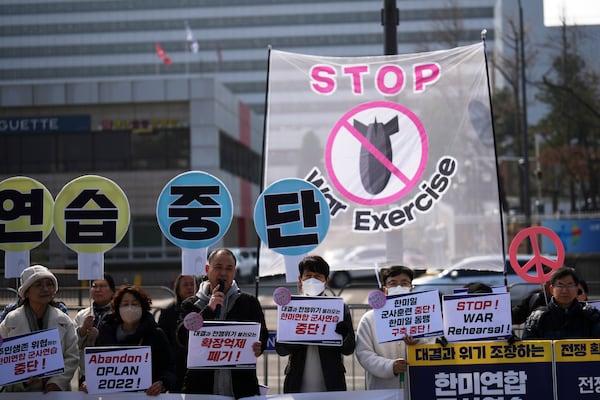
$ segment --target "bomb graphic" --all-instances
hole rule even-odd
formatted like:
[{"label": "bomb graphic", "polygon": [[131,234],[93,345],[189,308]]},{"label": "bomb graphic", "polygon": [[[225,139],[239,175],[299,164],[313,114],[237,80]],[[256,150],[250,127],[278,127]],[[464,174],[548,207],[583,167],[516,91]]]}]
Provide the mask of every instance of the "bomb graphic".
[{"label": "bomb graphic", "polygon": [[[388,183],[391,173],[367,148],[362,147],[360,153],[359,165],[361,181],[363,186],[367,192],[373,195],[377,195],[383,191]],[[385,123],[381,123],[375,118],[373,123],[366,125],[355,119],[353,123],[354,127],[380,152],[391,162],[393,157],[390,136],[398,132],[398,117],[396,116]]]}]

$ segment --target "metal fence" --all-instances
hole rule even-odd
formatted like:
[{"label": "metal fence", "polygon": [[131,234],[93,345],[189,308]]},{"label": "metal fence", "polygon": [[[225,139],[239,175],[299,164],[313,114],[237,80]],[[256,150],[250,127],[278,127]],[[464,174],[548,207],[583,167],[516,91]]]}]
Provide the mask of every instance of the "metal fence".
[{"label": "metal fence", "polygon": [[[267,305],[263,307],[268,327],[271,333],[267,351],[258,359],[257,372],[260,383],[270,387],[270,394],[278,394],[283,393],[284,370],[287,363],[287,357],[280,357],[274,350],[274,330],[277,325],[277,307],[273,305]],[[72,317],[81,309],[90,306],[89,287],[60,287],[58,299],[66,304]],[[344,363],[346,370],[346,379],[348,390],[366,390],[364,370],[353,353],[351,356],[344,356]],[[174,297],[173,291],[165,286],[144,286],[143,288],[153,300],[153,313],[157,319],[160,309],[165,307]],[[355,330],[363,314],[371,308],[366,304],[348,304]],[[12,288],[0,288],[0,306],[4,307],[17,299],[17,291]],[[517,326],[514,330],[520,334],[521,327]],[[340,296],[341,292],[331,294]],[[599,285],[596,281],[593,286]]]}]

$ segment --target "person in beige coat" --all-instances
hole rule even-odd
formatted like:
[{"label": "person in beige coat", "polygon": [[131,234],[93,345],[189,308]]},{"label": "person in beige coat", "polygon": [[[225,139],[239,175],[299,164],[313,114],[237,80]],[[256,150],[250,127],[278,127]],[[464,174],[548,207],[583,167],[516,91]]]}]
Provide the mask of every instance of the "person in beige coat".
[{"label": "person in beige coat", "polygon": [[71,381],[78,366],[79,359],[78,342],[75,323],[65,314],[53,305],[55,295],[58,289],[58,283],[56,277],[46,267],[39,265],[34,265],[23,270],[21,274],[21,284],[17,291],[20,298],[19,307],[9,313],[0,325],[0,337],[7,338],[43,330],[57,328],[59,334],[64,362],[64,373],[45,378],[31,378],[24,382],[4,386],[1,390],[7,392],[20,392],[25,391],[32,392],[71,391]]}]

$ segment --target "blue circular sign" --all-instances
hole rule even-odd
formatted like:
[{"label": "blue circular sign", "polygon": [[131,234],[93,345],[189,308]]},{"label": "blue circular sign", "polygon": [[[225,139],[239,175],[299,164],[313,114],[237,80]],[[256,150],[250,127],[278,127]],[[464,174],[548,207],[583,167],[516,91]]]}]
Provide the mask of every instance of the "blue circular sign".
[{"label": "blue circular sign", "polygon": [[330,222],[330,214],[327,200],[318,188],[305,180],[291,178],[277,181],[270,185],[259,197],[255,206],[254,215],[255,228],[262,241],[272,250],[278,253],[289,256],[306,254],[318,246],[324,239],[328,231]]},{"label": "blue circular sign", "polygon": [[177,176],[167,183],[158,198],[156,214],[161,231],[171,242],[182,248],[193,249],[206,248],[220,240],[228,230],[233,216],[233,203],[229,191],[221,181],[212,175],[198,171],[190,171]]}]

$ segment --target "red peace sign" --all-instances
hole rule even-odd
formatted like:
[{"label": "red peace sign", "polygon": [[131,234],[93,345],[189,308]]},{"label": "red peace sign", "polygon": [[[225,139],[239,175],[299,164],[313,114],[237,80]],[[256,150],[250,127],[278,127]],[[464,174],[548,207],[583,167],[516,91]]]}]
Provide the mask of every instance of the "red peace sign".
[{"label": "red peace sign", "polygon": [[[512,267],[519,276],[530,283],[543,283],[547,281],[554,270],[561,267],[564,261],[565,255],[564,247],[561,240],[556,233],[547,227],[537,226],[524,229],[517,233],[510,245],[509,250],[510,262]],[[547,236],[553,243],[556,249],[558,259],[554,260],[541,255],[537,239],[537,234]],[[529,239],[532,247],[533,257],[521,267],[517,259],[517,252],[520,245],[525,239]],[[527,272],[535,266],[536,275],[529,275]],[[550,271],[545,274],[543,266],[549,267]]]}]

